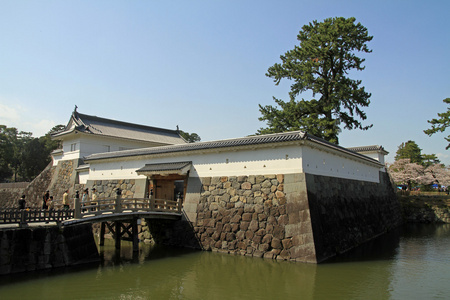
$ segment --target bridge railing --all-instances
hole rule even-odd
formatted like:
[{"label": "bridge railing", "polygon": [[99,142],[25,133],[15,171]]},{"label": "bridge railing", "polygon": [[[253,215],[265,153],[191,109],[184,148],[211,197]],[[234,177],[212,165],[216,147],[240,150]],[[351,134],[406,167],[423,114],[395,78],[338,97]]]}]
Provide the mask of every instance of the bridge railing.
[{"label": "bridge railing", "polygon": [[74,218],[74,209],[56,210],[30,209],[15,209],[8,209],[0,210],[0,224],[7,224],[16,223],[23,224],[41,222],[60,222],[69,219]]},{"label": "bridge railing", "polygon": [[81,205],[75,207],[75,218],[82,218],[87,216],[117,213],[136,212],[176,212],[181,213],[182,206],[181,201],[150,198],[122,198],[119,196],[115,198],[96,199],[94,202],[92,200],[81,203]]},{"label": "bridge railing", "polygon": [[91,216],[119,213],[136,212],[170,212],[181,213],[182,204],[181,201],[149,198],[122,198],[118,196],[114,198],[97,199],[96,201],[88,201],[80,204],[80,199],[75,199],[75,209],[69,209],[46,210],[42,209],[6,209],[0,210],[0,224],[9,224],[14,223],[25,224],[35,222],[60,222],[69,219],[79,219]]}]

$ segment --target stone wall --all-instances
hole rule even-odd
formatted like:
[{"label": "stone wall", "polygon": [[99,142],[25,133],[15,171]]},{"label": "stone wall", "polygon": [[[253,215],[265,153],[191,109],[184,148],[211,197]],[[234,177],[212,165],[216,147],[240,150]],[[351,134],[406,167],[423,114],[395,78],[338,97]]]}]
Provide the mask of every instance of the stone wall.
[{"label": "stone wall", "polygon": [[444,207],[437,205],[426,205],[426,204],[419,206],[408,205],[402,204],[402,212],[404,220],[409,223],[450,223],[450,207]]},{"label": "stone wall", "polygon": [[202,249],[199,241],[195,233],[192,224],[184,218],[180,220],[170,220],[150,219],[146,219],[145,222],[146,226],[142,226],[143,232],[143,236],[150,236],[152,242],[158,244],[162,244],[171,246],[182,247],[197,249]]},{"label": "stone wall", "polygon": [[57,166],[53,166],[51,162],[35,179],[19,192],[9,189],[5,189],[0,192],[0,207],[5,208],[16,207],[18,198],[23,194],[26,196],[26,206],[32,208],[42,208],[42,197],[47,190],[49,190],[51,196],[53,196],[56,201],[61,201],[64,190],[69,190],[70,197],[73,198],[75,194],[75,190],[81,191],[84,187],[84,185],[77,184],[77,173],[75,170],[82,161],[77,159],[76,160],[64,161],[60,161]]},{"label": "stone wall", "polygon": [[[192,224],[195,235],[191,242],[196,240],[202,249],[232,254],[316,263],[348,250],[396,227],[401,223],[400,208],[387,175],[380,172],[381,184],[299,173],[284,175],[212,177],[201,178],[202,188],[197,209],[196,221]],[[168,228],[162,242],[175,244],[174,237],[169,234],[172,230]],[[149,226],[152,231],[160,232],[156,236],[164,236],[163,232]]]},{"label": "stone wall", "polygon": [[8,187],[0,187],[0,208],[6,208],[17,207],[17,202],[21,195],[25,194],[27,207],[34,208],[42,208],[42,197],[48,189],[51,196],[53,196],[57,203],[61,204],[62,196],[65,190],[69,190],[69,198],[73,199],[76,191],[79,191],[81,198],[82,192],[85,188],[96,188],[99,198],[111,198],[116,196],[116,189],[122,189],[122,198],[143,198],[147,196],[147,179],[102,180],[89,181],[85,184],[79,184],[76,170],[84,161],[75,158],[75,160],[61,161],[55,167],[51,163],[30,183],[25,187],[18,188]]},{"label": "stone wall", "polygon": [[39,270],[70,266],[99,261],[99,256],[90,225],[82,224],[84,225],[69,226],[61,229],[57,226],[53,226],[17,229],[4,229],[0,231],[0,275]]},{"label": "stone wall", "polygon": [[[26,195],[26,206],[32,208],[38,208],[42,207],[42,196],[49,187],[51,181],[54,175],[55,167],[50,163],[35,179],[18,193]],[[17,207],[17,202],[18,198],[22,195],[18,195],[16,191],[9,189],[4,189],[0,194],[0,204],[1,208],[6,208]]]},{"label": "stone wall", "polygon": [[[221,252],[233,253],[242,255],[278,259],[291,259],[300,261],[315,262],[315,257],[308,206],[298,202],[298,190],[292,187],[293,182],[306,191],[299,179],[294,175],[280,175],[225,177],[202,178],[203,186],[198,207],[197,221],[194,228],[203,249]],[[303,226],[299,232],[294,230]]]},{"label": "stone wall", "polygon": [[68,190],[71,198],[73,198],[76,190],[82,191],[76,188],[78,177],[77,173],[75,169],[84,162],[81,161],[83,160],[75,159],[73,160],[60,161],[55,168],[54,175],[50,180],[48,184],[48,190],[50,191],[50,195],[54,197],[57,200],[61,200],[65,190]]},{"label": "stone wall", "polygon": [[0,183],[0,208],[18,208],[18,201],[23,194],[24,194],[25,190],[29,183],[25,182],[21,183]]},{"label": "stone wall", "polygon": [[375,183],[306,174],[308,194],[307,194],[312,223],[312,228],[314,235],[314,241],[318,262],[322,261],[337,254],[342,253],[399,226],[402,222],[400,205],[390,182],[388,174],[380,171],[380,184]]},{"label": "stone wall", "polygon": [[[143,199],[144,195],[138,195],[142,189],[142,180],[130,179],[125,179],[121,180],[98,180],[90,181],[85,185],[91,189],[95,188],[97,192],[98,198],[111,198],[116,197],[116,192],[119,188],[122,192],[122,198],[130,198],[139,197]],[[144,180],[144,189],[145,187],[145,178]]]}]

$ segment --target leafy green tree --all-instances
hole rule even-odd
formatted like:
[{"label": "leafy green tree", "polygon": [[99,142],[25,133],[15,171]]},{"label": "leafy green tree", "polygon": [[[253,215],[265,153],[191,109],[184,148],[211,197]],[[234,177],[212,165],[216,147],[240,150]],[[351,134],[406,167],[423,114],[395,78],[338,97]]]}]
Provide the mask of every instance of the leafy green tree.
[{"label": "leafy green tree", "polygon": [[[430,120],[427,121],[433,126],[430,129],[424,130],[424,133],[430,136],[438,132],[444,132],[446,128],[450,126],[450,107],[448,107],[446,112],[442,113],[438,113],[439,118]],[[449,135],[444,139],[449,143],[446,148],[446,149],[450,149],[450,135]],[[450,98],[447,98],[442,101],[447,104],[450,104]]]},{"label": "leafy green tree", "polygon": [[45,150],[48,154],[50,160],[50,155],[52,151],[61,147],[61,141],[57,140],[52,140],[51,135],[64,129],[66,125],[56,125],[48,132],[43,136],[39,137],[39,141],[44,145],[45,149]]},{"label": "leafy green tree", "polygon": [[405,142],[398,146],[398,149],[396,153],[395,160],[396,161],[404,159],[408,159],[410,163],[415,163],[423,166],[428,167],[432,165],[440,164],[440,161],[436,155],[436,154],[421,154],[422,149],[418,146],[416,142],[410,140]]},{"label": "leafy green tree", "polygon": [[25,179],[25,172],[24,167],[23,154],[25,150],[25,145],[32,140],[32,132],[27,132],[21,131],[17,133],[17,128],[15,133],[12,137],[13,147],[14,151],[14,155],[11,164],[14,174],[14,181],[20,181]]},{"label": "leafy green tree", "polygon": [[[342,127],[346,129],[357,129],[368,130],[372,125],[364,126],[355,117],[365,120],[366,116],[362,109],[370,104],[370,95],[361,84],[361,80],[352,79],[348,77],[349,72],[355,70],[359,71],[365,68],[362,64],[366,59],[356,56],[356,52],[371,53],[366,44],[374,38],[368,35],[367,29],[359,23],[355,23],[355,18],[336,17],[326,19],[322,22],[315,21],[303,26],[297,37],[300,44],[280,57],[282,62],[274,65],[268,69],[266,76],[272,78],[277,86],[282,79],[288,79],[293,81],[289,95],[290,99],[289,103],[273,97],[278,107],[258,105],[262,115],[258,120],[267,122],[268,127],[259,129],[258,134],[297,130],[303,130],[334,143],[338,143],[338,135]],[[312,92],[313,99],[296,101],[296,97],[306,91]]]},{"label": "leafy green tree", "polygon": [[417,144],[416,142],[410,140],[405,143],[402,143],[398,148],[397,153],[396,151],[395,161],[397,161],[401,159],[409,159],[411,163],[415,163],[422,164],[423,159],[422,158],[421,150]]},{"label": "leafy green tree", "polygon": [[440,161],[436,155],[437,154],[423,154],[422,157],[422,164],[426,167],[437,164],[440,164]]},{"label": "leafy green tree", "polygon": [[[0,182],[5,181],[10,178],[13,174],[10,164],[12,162],[14,154],[14,150],[12,142],[10,137],[14,130],[4,125],[0,125]],[[14,127],[15,131],[18,131],[15,129]]]},{"label": "leafy green tree", "polygon": [[23,180],[30,181],[44,170],[50,161],[49,152],[45,148],[45,144],[41,143],[39,138],[32,138],[25,143],[21,152],[22,164],[21,162],[20,174]]},{"label": "leafy green tree", "polygon": [[52,128],[46,135],[39,138],[32,137],[32,133],[28,132],[18,131],[18,129],[13,127],[9,128],[4,125],[0,125],[0,181],[12,180],[14,181],[31,180],[39,174],[48,164],[51,160],[51,152],[60,146],[58,141],[51,140],[51,133],[61,130],[65,126],[59,125]]},{"label": "leafy green tree", "polygon": [[191,133],[185,132],[180,130],[179,132],[182,137],[189,143],[192,143],[199,142],[201,139],[199,135],[195,133],[189,134]]}]

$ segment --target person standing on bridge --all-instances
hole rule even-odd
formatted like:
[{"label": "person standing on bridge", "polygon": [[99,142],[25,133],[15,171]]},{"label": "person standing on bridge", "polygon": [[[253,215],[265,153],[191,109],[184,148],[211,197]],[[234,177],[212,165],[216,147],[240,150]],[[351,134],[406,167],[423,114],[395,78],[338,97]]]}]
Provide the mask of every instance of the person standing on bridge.
[{"label": "person standing on bridge", "polygon": [[42,209],[43,209],[47,210],[48,208],[48,203],[46,202],[48,202],[50,197],[48,189],[45,194],[43,196],[43,200]]},{"label": "person standing on bridge", "polygon": [[[97,198],[96,189],[94,188],[92,188],[92,194],[91,198],[92,200],[91,204],[93,205],[97,205]],[[91,210],[95,210],[94,208]]]},{"label": "person standing on bridge", "polygon": [[82,205],[82,206],[86,206],[86,204],[89,200],[88,188],[86,188],[83,193],[82,200],[81,199]]},{"label": "person standing on bridge", "polygon": [[69,199],[68,190],[65,190],[64,194],[63,195],[63,208],[65,209],[69,209]]},{"label": "person standing on bridge", "polygon": [[48,201],[48,210],[54,210],[55,204],[53,199],[53,195],[52,197],[51,195]]},{"label": "person standing on bridge", "polygon": [[25,209],[26,202],[25,199],[25,195],[22,195],[18,202],[19,206],[19,209]]}]

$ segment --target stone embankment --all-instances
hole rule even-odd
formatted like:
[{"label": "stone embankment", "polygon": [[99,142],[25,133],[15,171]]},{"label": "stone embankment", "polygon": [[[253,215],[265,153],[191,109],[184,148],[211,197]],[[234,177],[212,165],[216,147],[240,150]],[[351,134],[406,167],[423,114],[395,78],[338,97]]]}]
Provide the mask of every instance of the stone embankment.
[{"label": "stone embankment", "polygon": [[99,261],[99,256],[92,232],[91,226],[85,224],[60,228],[57,226],[50,226],[4,229],[0,231],[0,275],[31,271],[50,269],[71,266]]},{"label": "stone embankment", "polygon": [[414,223],[450,223],[450,196],[445,196],[405,195],[399,195],[399,202],[401,203],[403,218],[405,222]]},{"label": "stone embankment", "polygon": [[0,208],[13,208],[18,207],[18,201],[20,198],[24,193],[26,188],[29,184],[28,182],[19,182],[17,183],[0,183]]}]

